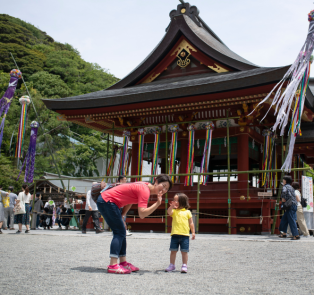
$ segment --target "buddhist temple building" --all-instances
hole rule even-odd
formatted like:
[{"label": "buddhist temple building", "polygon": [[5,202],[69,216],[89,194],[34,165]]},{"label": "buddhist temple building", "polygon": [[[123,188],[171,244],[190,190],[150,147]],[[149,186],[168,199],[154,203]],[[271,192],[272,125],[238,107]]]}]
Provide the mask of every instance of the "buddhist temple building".
[{"label": "buddhist temple building", "polygon": [[[247,233],[257,234],[270,233],[272,225],[275,205],[279,189],[280,173],[268,175],[252,172],[265,169],[265,133],[272,127],[275,120],[274,109],[269,109],[273,97],[251,114],[259,102],[264,99],[273,88],[283,77],[289,67],[262,67],[252,63],[231,50],[210,28],[203,20],[197,7],[183,2],[170,12],[170,23],[163,38],[148,56],[127,76],[107,89],[83,95],[58,99],[43,100],[48,108],[58,113],[59,120],[64,120],[105,133],[122,136],[125,130],[130,131],[129,139],[132,143],[130,175],[138,175],[138,161],[140,145],[138,133],[139,129],[145,129],[143,159],[149,162],[153,162],[155,137],[153,130],[157,126],[161,127],[158,164],[161,173],[169,173],[169,162],[171,162],[171,152],[167,149],[172,142],[171,126],[178,125],[175,161],[175,173],[186,173],[187,169],[190,138],[189,127],[192,122],[195,127],[193,173],[200,172],[206,143],[206,123],[211,122],[215,127],[212,132],[210,157],[208,171],[212,173],[204,182],[198,185],[198,176],[192,177],[192,183],[186,183],[186,176],[175,177],[175,184],[172,190],[168,193],[167,200],[148,218],[140,220],[135,205],[131,208],[127,222],[132,226],[132,230],[169,232],[171,228],[170,218],[165,218],[167,203],[178,191],[189,195],[191,209],[197,217],[198,232],[209,233]],[[302,122],[302,135],[296,139],[294,167],[303,167],[304,163],[314,166],[314,79],[311,79],[307,93]],[[287,138],[272,137],[274,144],[271,168],[280,168]],[[291,172],[292,177],[298,182],[303,172]],[[222,172],[232,172],[228,188],[228,176]],[[276,228],[278,232],[280,218],[276,219]],[[242,171],[251,171],[245,174],[236,174]],[[272,179],[265,182],[264,176]],[[150,202],[155,202],[154,196]]]}]

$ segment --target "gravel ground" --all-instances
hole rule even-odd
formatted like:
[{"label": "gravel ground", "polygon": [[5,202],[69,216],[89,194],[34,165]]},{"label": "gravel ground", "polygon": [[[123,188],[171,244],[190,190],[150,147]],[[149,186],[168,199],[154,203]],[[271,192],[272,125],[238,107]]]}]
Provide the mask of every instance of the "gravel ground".
[{"label": "gravel ground", "polygon": [[133,263],[141,269],[138,273],[127,275],[108,274],[106,270],[109,260],[108,256],[111,237],[110,233],[96,235],[92,232],[82,236],[79,232],[63,231],[32,231],[29,235],[24,234],[16,235],[11,232],[6,231],[0,238],[1,251],[0,262],[0,294],[146,294],[284,294],[314,294],[314,269],[313,265],[314,243],[313,237],[296,242],[267,237],[239,236],[198,235],[195,241],[191,241],[187,274],[180,274],[181,260],[181,254],[178,253],[176,264],[178,270],[172,273],[165,273],[164,269],[169,265],[169,252],[170,236],[165,234],[146,234],[136,233],[128,238],[128,260]]}]

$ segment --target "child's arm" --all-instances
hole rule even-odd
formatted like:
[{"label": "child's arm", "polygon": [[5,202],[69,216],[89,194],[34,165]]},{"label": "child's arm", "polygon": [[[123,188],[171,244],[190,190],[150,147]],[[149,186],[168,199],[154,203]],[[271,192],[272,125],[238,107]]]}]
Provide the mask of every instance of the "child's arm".
[{"label": "child's arm", "polygon": [[195,229],[194,225],[193,220],[191,217],[189,220],[189,224],[192,234],[192,240],[196,239],[195,238]]},{"label": "child's arm", "polygon": [[169,216],[172,216],[173,214],[173,210],[175,207],[175,206],[174,202],[171,202],[169,207],[167,211]]}]

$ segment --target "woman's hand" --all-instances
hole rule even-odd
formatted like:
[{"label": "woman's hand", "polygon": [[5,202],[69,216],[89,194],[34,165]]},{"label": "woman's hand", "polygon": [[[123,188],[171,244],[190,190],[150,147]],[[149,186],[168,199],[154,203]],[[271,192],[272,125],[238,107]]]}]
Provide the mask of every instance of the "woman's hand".
[{"label": "woman's hand", "polygon": [[162,195],[163,195],[162,191],[158,193],[157,198],[157,202],[158,206],[160,206],[162,202]]},{"label": "woman's hand", "polygon": [[287,201],[283,198],[282,197],[282,202],[286,202]]}]

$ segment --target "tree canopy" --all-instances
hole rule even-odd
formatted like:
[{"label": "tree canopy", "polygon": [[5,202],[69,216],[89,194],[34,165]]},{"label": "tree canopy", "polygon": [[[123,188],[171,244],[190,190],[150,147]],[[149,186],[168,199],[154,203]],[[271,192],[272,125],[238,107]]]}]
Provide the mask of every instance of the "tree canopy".
[{"label": "tree canopy", "polygon": [[[120,80],[106,70],[102,68],[97,64],[84,61],[77,50],[70,45],[57,42],[51,37],[33,25],[22,20],[0,13],[0,97],[2,97],[7,88],[10,77],[9,73],[15,66],[10,53],[12,53],[22,73],[40,118],[38,119],[31,104],[28,108],[28,117],[24,150],[24,156],[28,147],[30,131],[30,123],[34,120],[38,120],[45,128],[44,134],[40,129],[38,135],[35,168],[35,176],[40,177],[44,171],[56,173],[49,150],[48,142],[50,142],[59,168],[62,174],[74,176],[92,176],[98,173],[96,165],[97,159],[106,157],[106,143],[101,133],[69,122],[62,122],[57,120],[57,114],[47,109],[43,103],[42,98],[52,99],[84,94],[105,89]],[[15,95],[6,118],[1,153],[2,160],[0,185],[7,186],[10,181],[19,186],[22,182],[15,182],[18,172],[17,161],[14,157],[16,138],[21,109],[18,99],[23,95],[28,95],[25,87],[20,80]]]}]

